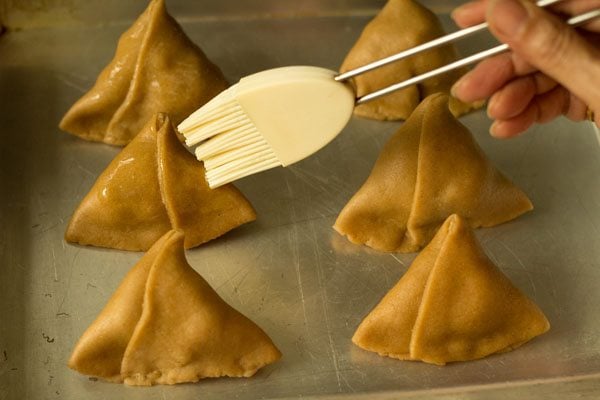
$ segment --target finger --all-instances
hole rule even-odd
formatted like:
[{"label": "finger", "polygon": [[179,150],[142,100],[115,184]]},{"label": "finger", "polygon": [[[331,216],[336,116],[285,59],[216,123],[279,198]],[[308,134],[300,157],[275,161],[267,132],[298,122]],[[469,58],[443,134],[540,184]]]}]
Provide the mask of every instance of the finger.
[{"label": "finger", "polygon": [[[597,33],[600,32],[600,19],[596,18],[578,27],[578,31],[584,33],[589,32],[593,32]],[[596,44],[599,42],[595,42]]]},{"label": "finger", "polygon": [[520,55],[513,52],[510,52],[512,62],[515,73],[515,76],[524,76],[532,73],[537,71],[538,69],[529,63],[522,57]]},{"label": "finger", "polygon": [[600,65],[597,61],[600,56],[600,52],[568,26],[559,19],[527,1],[513,0],[490,0],[486,15],[492,32],[499,40],[508,44],[512,50],[526,61],[561,83],[589,104],[600,103],[600,85],[590,85],[590,82],[597,82],[600,77]]},{"label": "finger", "polygon": [[565,113],[566,117],[574,121],[582,121],[588,119],[588,106],[582,100],[575,96],[571,95],[568,109]]},{"label": "finger", "polygon": [[537,73],[528,75],[524,77],[520,77],[510,82],[494,94],[489,100],[487,110],[490,117],[494,119],[511,119],[524,111],[535,96],[548,92],[557,86],[557,83],[552,79],[539,72]]},{"label": "finger", "polygon": [[536,96],[532,104],[537,108],[536,118],[534,122],[542,123],[546,123],[558,117],[567,113],[570,107],[571,94],[565,89],[562,87],[558,86],[546,93]]},{"label": "finger", "polygon": [[570,108],[571,96],[569,92],[562,87],[558,86],[548,92],[535,97],[529,104],[523,112],[509,119],[500,119],[495,121],[490,128],[490,132],[494,137],[501,138],[507,138],[515,136],[523,132],[536,122],[541,123],[548,122],[563,114],[567,114]]},{"label": "finger", "polygon": [[[596,33],[583,30],[579,30],[580,34],[590,43],[595,44],[596,47],[600,47],[600,33]],[[600,24],[600,18],[597,18],[596,21]]]},{"label": "finger", "polygon": [[[485,10],[487,6],[487,0],[476,0],[464,4],[456,8],[452,11],[451,16],[457,25],[462,28],[472,26],[485,21]],[[577,15],[600,7],[600,0],[571,0],[567,1],[563,1],[551,6],[550,9],[555,13],[561,13],[570,16]],[[592,21],[593,26],[598,26],[598,21]],[[593,31],[599,31],[596,27]]]},{"label": "finger", "polygon": [[536,117],[536,110],[532,107],[528,107],[524,112],[510,119],[504,120],[495,120],[490,127],[490,134],[496,138],[510,138],[518,135],[526,131],[530,126],[534,124]]},{"label": "finger", "polygon": [[[567,1],[563,1],[551,6],[552,12],[556,14],[561,14],[567,17],[579,15],[592,10],[598,9],[600,6],[600,0],[571,0]],[[577,29],[581,32],[600,32],[600,19],[597,18],[582,25]]]},{"label": "finger", "polygon": [[[454,9],[451,16],[455,22],[459,27],[464,28],[484,22],[485,18],[485,10],[487,6],[487,0],[476,0],[464,4]],[[571,0],[560,2],[550,7],[553,12],[560,13],[571,16],[577,15],[587,11],[597,9],[600,5],[600,0]],[[593,31],[600,31],[600,21],[592,21],[589,26],[594,26]]]},{"label": "finger", "polygon": [[600,7],[600,0],[571,0],[567,1],[563,1],[551,6],[552,11],[556,13],[556,12],[571,16],[580,14]]},{"label": "finger", "polygon": [[472,102],[486,99],[492,95],[506,84],[517,76],[527,75],[537,70],[516,54],[512,53],[504,53],[484,60],[458,80],[451,89],[453,96],[465,102]]},{"label": "finger", "polygon": [[458,7],[452,12],[451,16],[455,22],[459,27],[464,28],[475,25],[481,23],[485,21],[485,12],[487,5],[487,0],[480,0],[478,1],[473,1],[462,5]]},{"label": "finger", "polygon": [[514,65],[510,54],[506,53],[482,61],[472,70],[467,73],[454,84],[451,90],[453,96],[465,102],[472,102],[487,99],[507,82],[513,78],[515,74]]}]

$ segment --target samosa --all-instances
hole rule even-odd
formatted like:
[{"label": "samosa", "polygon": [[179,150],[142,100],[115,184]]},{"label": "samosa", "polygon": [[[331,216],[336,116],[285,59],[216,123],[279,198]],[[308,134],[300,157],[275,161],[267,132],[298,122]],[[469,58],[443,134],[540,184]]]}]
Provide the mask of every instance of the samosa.
[{"label": "samosa", "polygon": [[448,110],[448,96],[436,93],[423,101],[411,116],[387,142],[381,152],[368,179],[349,201],[338,216],[334,228],[353,243],[364,244],[378,250],[390,252],[414,252],[426,245],[447,217],[454,213],[462,215],[472,227],[489,227],[508,221],[532,209],[532,204],[525,194],[496,169],[489,161],[468,130]]},{"label": "samosa", "polygon": [[540,309],[518,289],[511,282],[487,257],[478,242],[472,230],[464,220],[457,215],[452,215],[446,221],[429,245],[420,253],[400,280],[361,323],[352,339],[355,344],[364,349],[402,360],[417,360],[440,365],[450,362],[479,359],[494,353],[509,351],[546,332],[550,326],[548,321]]},{"label": "samosa", "polygon": [[61,129],[84,139],[122,146],[128,144],[154,114],[161,112],[168,113],[176,125],[227,87],[227,82],[219,68],[210,61],[198,46],[189,39],[178,24],[166,11],[164,0],[152,0],[145,11],[120,38],[113,60],[103,69],[92,88],[72,106],[60,123]]},{"label": "samosa", "polygon": [[[415,0],[389,0],[380,12],[365,28],[339,68],[342,73],[400,52],[444,35],[443,27],[436,15]],[[438,92],[449,94],[452,85],[466,70],[460,69],[427,80],[370,102],[355,107],[355,114],[362,117],[381,120],[405,120],[425,97]],[[353,79],[358,97],[432,70],[457,60],[457,52],[453,45],[446,45],[396,62],[359,76]],[[455,116],[459,116],[481,106],[483,103],[466,104],[454,98],[450,98],[450,109]]]},{"label": "samosa", "polygon": [[69,367],[84,374],[133,385],[172,384],[197,381],[202,378],[217,377],[251,377],[259,369],[278,360],[282,354],[261,328],[223,301],[202,277],[187,263],[184,252],[184,235],[182,231],[171,230],[161,237],[129,272],[94,322],[87,329],[78,342],[69,360]]},{"label": "samosa", "polygon": [[220,236],[242,224],[256,219],[255,210],[241,192],[231,184],[211,190],[206,182],[204,167],[179,141],[168,116],[164,114],[156,114],[146,125],[133,141],[122,150],[102,173],[76,210],[69,223],[65,236],[68,242],[134,251],[145,251],[166,232],[174,228],[185,231],[185,248],[194,247]]}]

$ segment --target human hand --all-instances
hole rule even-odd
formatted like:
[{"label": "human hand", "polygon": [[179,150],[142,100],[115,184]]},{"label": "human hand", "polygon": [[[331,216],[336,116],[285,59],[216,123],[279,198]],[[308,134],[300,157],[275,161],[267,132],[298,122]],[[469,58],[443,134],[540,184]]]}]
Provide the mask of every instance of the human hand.
[{"label": "human hand", "polygon": [[[495,120],[490,129],[492,136],[505,138],[514,136],[524,131],[536,122],[545,123],[563,114],[575,121],[587,119],[595,113],[594,122],[600,126],[600,19],[595,19],[577,30],[569,26],[558,17],[526,0],[475,0],[456,9],[452,15],[457,24],[462,27],[474,25],[487,19],[492,33],[501,41],[509,45],[513,51],[484,60],[457,82],[452,91],[454,96],[466,102],[488,99],[488,115]],[[552,12],[572,16],[600,7],[600,0],[566,0],[552,7]]]}]

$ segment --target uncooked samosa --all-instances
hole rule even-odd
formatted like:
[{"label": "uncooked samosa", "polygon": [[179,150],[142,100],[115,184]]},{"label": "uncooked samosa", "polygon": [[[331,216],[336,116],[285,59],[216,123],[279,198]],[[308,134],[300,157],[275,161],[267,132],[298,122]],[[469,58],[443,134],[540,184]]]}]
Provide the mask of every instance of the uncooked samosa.
[{"label": "uncooked samosa", "polygon": [[169,231],[155,243],[126,276],[103,310],[78,341],[69,361],[69,367],[81,373],[131,385],[173,384],[185,382],[195,382],[202,378],[217,377],[250,377],[259,369],[278,360],[282,355],[266,333],[254,323],[223,301],[209,285],[185,260],[183,231]]},{"label": "uncooked samosa", "polygon": [[177,139],[175,130],[166,114],[157,114],[147,124],[131,143],[120,152],[98,178],[94,185],[73,214],[65,235],[67,241],[81,244],[135,251],[148,250],[157,239],[170,229],[182,229],[185,233],[185,248],[194,247],[220,236],[241,224],[255,220],[256,214],[252,206],[239,190],[231,184],[211,190],[206,182],[204,167]]},{"label": "uncooked samosa", "polygon": [[60,128],[84,139],[116,145],[127,145],[141,129],[146,121],[158,112],[169,113],[175,126],[191,113],[227,87],[227,83],[222,73],[186,35],[178,24],[166,11],[164,0],[152,0],[146,10],[120,38],[114,58],[99,75],[95,84],[86,94],[73,105],[60,122]]},{"label": "uncooked samosa", "polygon": [[450,214],[457,213],[466,218],[472,227],[493,226],[512,219],[532,209],[532,204],[524,193],[493,167],[466,127],[459,122],[448,110],[448,96],[436,93],[423,101],[411,116],[387,142],[379,156],[368,179],[342,210],[335,223],[334,228],[354,243],[364,244],[378,250],[392,252],[410,252],[417,251],[429,242],[439,227]]},{"label": "uncooked samosa", "polygon": [[400,281],[390,290],[359,326],[352,339],[354,343],[364,349],[402,360],[417,360],[442,365],[449,362],[473,360],[495,353],[509,351],[542,334],[549,329],[549,323],[540,309],[518,289],[511,282],[485,255],[469,225],[457,215],[452,215],[446,221],[430,244],[419,254]]},{"label": "uncooked samosa", "polygon": [[[389,0],[382,10],[364,29],[361,35],[345,59],[340,69],[343,72],[365,65],[444,35],[443,27],[435,14],[414,0]],[[449,94],[451,86],[466,71],[462,68],[440,76],[431,78],[421,83],[385,96],[379,99],[355,107],[355,114],[362,117],[383,120],[407,119],[413,111],[424,98],[433,93],[442,92]],[[354,78],[357,94],[361,96],[429,71],[447,64],[457,59],[456,49],[450,44],[394,63]],[[458,116],[480,106],[482,104],[465,104],[453,98],[450,101],[450,108],[454,115]]]}]

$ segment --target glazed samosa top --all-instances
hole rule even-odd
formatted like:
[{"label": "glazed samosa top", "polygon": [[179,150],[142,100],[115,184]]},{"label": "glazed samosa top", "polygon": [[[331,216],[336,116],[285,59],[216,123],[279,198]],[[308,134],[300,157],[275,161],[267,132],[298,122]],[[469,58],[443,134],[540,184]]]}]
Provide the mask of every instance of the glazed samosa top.
[{"label": "glazed samosa top", "polygon": [[164,112],[169,114],[174,124],[178,124],[191,113],[227,87],[227,83],[222,73],[185,34],[177,23],[167,12],[163,0],[152,0],[146,10],[120,38],[114,59],[101,72],[91,90],[75,103],[62,119],[60,128],[84,139],[116,145],[124,145],[130,142],[146,122],[157,112]]},{"label": "glazed samosa top", "polygon": [[184,230],[186,248],[194,247],[213,239],[244,223],[255,220],[256,214],[252,206],[239,190],[230,184],[211,190],[206,182],[204,166],[177,140],[174,128],[166,115],[158,113],[141,131],[113,160],[98,178],[94,185],[75,211],[69,223],[65,237],[66,241],[82,244],[136,251],[149,249],[157,239],[172,228]]},{"label": "glazed samosa top", "polygon": [[[340,69],[342,73],[434,39],[445,34],[441,25],[435,14],[414,0],[389,0],[382,10],[364,29],[358,40],[350,51]],[[354,113],[359,116],[382,120],[407,119],[420,102],[429,95],[439,92],[449,94],[452,85],[466,70],[457,70],[425,81],[376,100],[357,106]],[[457,59],[457,51],[451,44],[402,60],[354,78],[358,97],[376,90],[405,80],[447,64]],[[450,101],[450,109],[454,115],[459,116],[476,107],[453,98]]]}]

